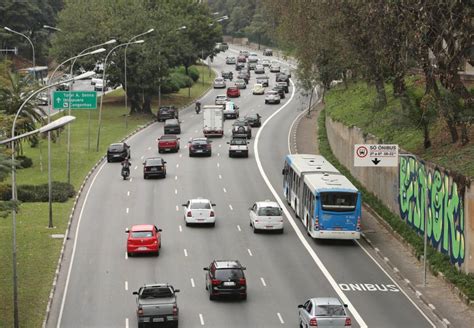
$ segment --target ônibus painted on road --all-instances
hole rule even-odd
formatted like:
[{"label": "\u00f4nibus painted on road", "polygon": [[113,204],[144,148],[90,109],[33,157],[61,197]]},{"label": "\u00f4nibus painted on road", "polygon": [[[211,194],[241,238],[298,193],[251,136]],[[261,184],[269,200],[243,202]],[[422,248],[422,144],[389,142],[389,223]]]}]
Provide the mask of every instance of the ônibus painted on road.
[{"label": "\u00f4nibus painted on road", "polygon": [[312,238],[327,239],[360,239],[361,194],[353,184],[322,156],[309,154],[286,155],[283,171],[283,183],[284,195],[288,203],[301,220]]}]

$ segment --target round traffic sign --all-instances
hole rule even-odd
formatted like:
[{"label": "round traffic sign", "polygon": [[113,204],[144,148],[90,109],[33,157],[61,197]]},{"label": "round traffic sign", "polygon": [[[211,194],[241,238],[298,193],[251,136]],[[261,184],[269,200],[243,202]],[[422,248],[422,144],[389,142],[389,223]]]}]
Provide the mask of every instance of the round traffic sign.
[{"label": "round traffic sign", "polygon": [[356,151],[357,155],[359,158],[363,158],[367,156],[368,154],[368,149],[364,146],[359,146]]}]

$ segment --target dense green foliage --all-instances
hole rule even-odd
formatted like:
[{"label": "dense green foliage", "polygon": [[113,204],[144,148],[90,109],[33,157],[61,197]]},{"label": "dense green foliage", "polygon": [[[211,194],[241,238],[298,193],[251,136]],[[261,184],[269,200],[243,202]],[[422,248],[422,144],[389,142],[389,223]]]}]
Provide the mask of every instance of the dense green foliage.
[{"label": "dense green foliage", "polygon": [[[17,185],[17,197],[19,201],[24,202],[49,202],[48,189],[48,184],[42,184],[38,185]],[[52,181],[52,202],[64,202],[75,195],[74,187],[70,184],[63,182]],[[6,184],[4,185],[0,185],[0,200],[6,201],[11,199],[11,185]]]},{"label": "dense green foliage", "polygon": [[[326,115],[326,110],[322,110],[318,122],[318,137],[320,154],[322,155],[330,162],[361,191],[363,201],[369,205],[373,209],[390,225],[393,230],[401,236],[406,242],[412,246],[416,254],[419,259],[423,254],[423,239],[412,229],[397,215],[393,214],[375,195],[368,191],[351,175],[350,171],[339,162],[332,152],[327,136],[325,123]],[[427,259],[429,264],[430,270],[436,275],[440,272],[444,274],[449,281],[457,286],[470,300],[474,300],[474,275],[461,272],[451,264],[448,256],[441,253],[429,246]]]}]

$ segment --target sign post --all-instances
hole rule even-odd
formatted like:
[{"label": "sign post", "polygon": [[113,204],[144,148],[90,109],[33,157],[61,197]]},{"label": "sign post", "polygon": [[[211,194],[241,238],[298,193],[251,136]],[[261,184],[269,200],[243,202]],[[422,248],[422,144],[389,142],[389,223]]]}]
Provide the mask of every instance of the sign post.
[{"label": "sign post", "polygon": [[398,144],[354,144],[354,166],[359,167],[394,167],[398,166]]},{"label": "sign post", "polygon": [[97,91],[53,91],[53,109],[58,110],[69,109],[97,109]]}]

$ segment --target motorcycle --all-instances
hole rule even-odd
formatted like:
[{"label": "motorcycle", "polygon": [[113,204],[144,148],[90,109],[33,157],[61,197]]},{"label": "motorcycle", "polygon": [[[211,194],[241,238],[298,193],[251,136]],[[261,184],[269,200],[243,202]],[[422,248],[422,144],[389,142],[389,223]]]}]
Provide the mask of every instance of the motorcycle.
[{"label": "motorcycle", "polygon": [[195,106],[196,115],[197,114],[199,114],[201,109],[201,105],[198,101]]},{"label": "motorcycle", "polygon": [[123,180],[129,179],[128,178],[130,174],[130,169],[131,168],[123,166],[125,167],[122,167],[121,172],[121,176],[122,174]]}]

